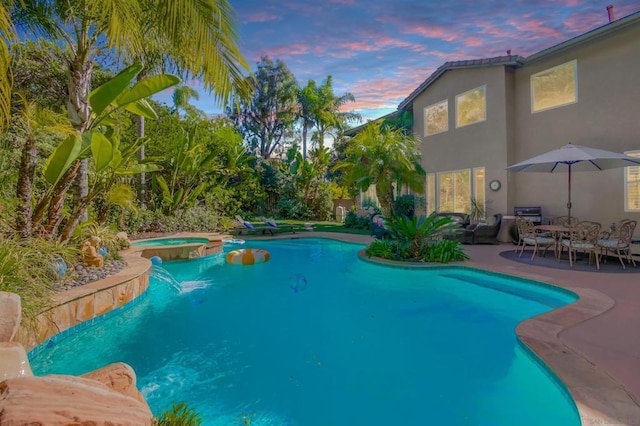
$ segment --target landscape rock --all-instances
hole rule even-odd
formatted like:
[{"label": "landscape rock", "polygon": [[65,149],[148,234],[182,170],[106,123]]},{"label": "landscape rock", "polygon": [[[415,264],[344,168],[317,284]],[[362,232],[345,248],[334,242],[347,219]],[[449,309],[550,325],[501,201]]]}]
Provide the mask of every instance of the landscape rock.
[{"label": "landscape rock", "polygon": [[11,378],[26,376],[33,376],[33,374],[24,348],[19,342],[0,342],[0,381]]},{"label": "landscape rock", "polygon": [[19,425],[45,425],[49,426],[68,425],[100,425],[104,426],[127,425],[152,425],[153,416],[147,404],[129,396],[124,395],[95,380],[78,377],[58,375],[49,375],[41,377],[23,377],[8,379],[0,383],[0,426]]},{"label": "landscape rock", "polygon": [[124,395],[134,398],[142,403],[146,404],[145,399],[136,387],[136,374],[132,367],[121,362],[111,364],[99,369],[82,375],[81,377],[88,379],[95,380]]}]

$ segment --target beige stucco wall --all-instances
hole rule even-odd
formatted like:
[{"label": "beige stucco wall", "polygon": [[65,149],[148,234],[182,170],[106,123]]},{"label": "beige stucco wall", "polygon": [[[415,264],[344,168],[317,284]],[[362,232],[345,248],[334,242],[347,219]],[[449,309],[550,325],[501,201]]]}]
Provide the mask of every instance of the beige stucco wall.
[{"label": "beige stucco wall", "polygon": [[[485,186],[488,214],[503,213],[507,205],[506,173],[507,161],[507,142],[509,136],[507,122],[507,110],[505,104],[507,85],[503,66],[466,69],[448,71],[424,92],[413,101],[414,131],[421,141],[422,164],[427,173],[485,167]],[[455,99],[456,95],[486,84],[487,113],[485,121],[458,128],[455,125]],[[449,131],[424,137],[424,108],[448,98]],[[503,186],[497,193],[488,189],[488,183],[495,178],[502,182]]]},{"label": "beige stucco wall", "polygon": [[[640,149],[640,83],[640,24],[624,29],[581,46],[575,46],[567,51],[548,56],[527,65],[516,72],[515,134],[517,143],[512,148],[512,163],[521,161],[549,150],[557,148],[569,142],[619,152]],[[640,219],[640,214],[624,212],[624,186],[623,169],[602,171],[572,173],[572,215],[584,220],[595,220],[606,226],[622,218]],[[544,216],[566,215],[567,185],[567,173],[510,173],[509,184],[515,188],[509,201],[509,210],[515,205],[542,205]],[[530,75],[572,60],[577,60],[578,88],[577,103],[531,114]]]}]

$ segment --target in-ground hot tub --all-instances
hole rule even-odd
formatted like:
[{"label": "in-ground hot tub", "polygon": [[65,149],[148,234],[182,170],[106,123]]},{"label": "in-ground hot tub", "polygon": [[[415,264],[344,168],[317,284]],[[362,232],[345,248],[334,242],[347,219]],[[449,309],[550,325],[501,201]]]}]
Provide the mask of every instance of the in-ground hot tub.
[{"label": "in-ground hot tub", "polygon": [[132,243],[132,250],[139,251],[142,257],[149,258],[156,256],[160,257],[164,261],[189,259],[202,257],[221,252],[223,244],[222,240],[212,240],[206,237],[187,237],[173,236],[175,237],[157,238],[153,239],[136,241]]}]

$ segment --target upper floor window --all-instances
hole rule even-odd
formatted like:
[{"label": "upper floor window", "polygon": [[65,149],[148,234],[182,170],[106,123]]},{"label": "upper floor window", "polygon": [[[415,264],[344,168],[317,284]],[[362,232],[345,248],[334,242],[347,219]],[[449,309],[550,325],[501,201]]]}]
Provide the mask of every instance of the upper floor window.
[{"label": "upper floor window", "polygon": [[577,60],[568,62],[532,75],[531,78],[531,86],[532,112],[537,112],[577,102]]},{"label": "upper floor window", "polygon": [[431,135],[447,131],[448,129],[448,100],[444,100],[442,101],[428,106],[424,108],[425,122],[425,136]]},{"label": "upper floor window", "polygon": [[461,127],[486,120],[486,86],[481,86],[479,87],[465,92],[456,96],[456,127]]},{"label": "upper floor window", "polygon": [[[630,166],[625,168],[625,212],[640,212],[640,166]],[[635,157],[640,157],[640,151],[631,151],[624,154]]]}]

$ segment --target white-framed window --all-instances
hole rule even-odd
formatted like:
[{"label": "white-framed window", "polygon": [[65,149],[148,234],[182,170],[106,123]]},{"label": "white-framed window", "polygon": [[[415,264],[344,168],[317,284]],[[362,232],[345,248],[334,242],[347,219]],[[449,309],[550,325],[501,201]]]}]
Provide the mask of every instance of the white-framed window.
[{"label": "white-framed window", "polygon": [[485,177],[485,168],[483,167],[473,168],[473,187],[474,201],[480,213],[478,219],[486,219]]},{"label": "white-framed window", "polygon": [[577,59],[531,75],[530,80],[532,113],[538,112],[566,105],[572,104],[577,102]]},{"label": "white-framed window", "polygon": [[426,203],[426,214],[428,215],[436,210],[436,173],[428,173],[426,176],[426,183],[425,187],[426,195],[425,199]]},{"label": "white-framed window", "polygon": [[445,172],[440,172],[437,174],[438,194],[438,211],[443,212],[462,212],[466,213],[470,211],[471,184],[471,169],[460,170]]},{"label": "white-framed window", "polygon": [[456,127],[461,127],[481,122],[486,120],[486,84],[463,93],[456,96]]},{"label": "white-framed window", "polygon": [[457,212],[470,214],[472,208],[472,204],[471,200],[473,197],[477,204],[484,208],[486,204],[485,199],[485,167],[474,168],[426,174],[426,192],[427,212],[430,213],[435,210],[439,212]]},{"label": "white-framed window", "polygon": [[[625,190],[624,192],[625,196],[624,207],[625,212],[640,212],[640,166],[630,166],[624,168],[624,180]],[[627,155],[640,158],[640,150],[635,151],[624,152]]]},{"label": "white-framed window", "polygon": [[425,136],[428,136],[444,132],[448,130],[448,100],[445,100],[435,103],[424,108]]}]

